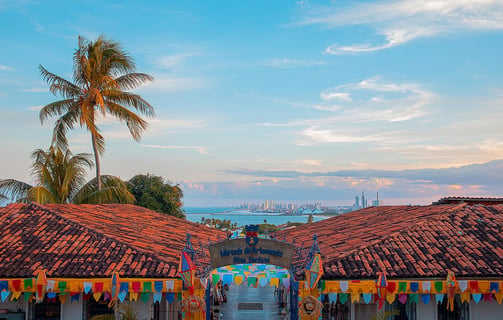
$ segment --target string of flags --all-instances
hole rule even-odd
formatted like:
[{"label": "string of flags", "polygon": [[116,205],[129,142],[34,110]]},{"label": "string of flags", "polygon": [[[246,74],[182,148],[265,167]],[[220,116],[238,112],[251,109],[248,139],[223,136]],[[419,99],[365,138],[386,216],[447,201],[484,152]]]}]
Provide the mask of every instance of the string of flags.
[{"label": "string of flags", "polygon": [[270,265],[258,264],[240,264],[238,265],[234,265],[217,268],[210,275],[212,284],[215,285],[221,280],[223,284],[232,285],[230,284],[239,285],[245,285],[254,287],[261,286],[261,287],[282,285],[289,288],[290,284],[290,274],[286,269],[279,267]]},{"label": "string of flags", "polygon": [[74,278],[46,278],[44,272],[39,272],[35,278],[22,278],[0,279],[0,301],[4,302],[8,300],[15,301],[22,297],[26,301],[33,299],[37,301],[41,301],[45,298],[53,300],[59,299],[62,303],[66,302],[69,298],[71,302],[80,300],[81,294],[84,300],[88,300],[92,297],[97,301],[102,298],[106,301],[111,301],[118,300],[122,302],[127,298],[132,301],[139,301],[148,302],[152,294],[154,302],[160,301],[164,297],[170,304],[176,299],[181,301],[182,295],[182,284],[180,279],[153,279],[131,278],[119,278],[114,288],[113,279],[109,278],[90,278],[86,279]]},{"label": "string of flags", "polygon": [[500,305],[503,301],[503,281],[499,280],[434,280],[430,281],[396,280],[386,280],[386,286],[378,285],[383,283],[382,277],[380,281],[372,280],[342,280],[338,281],[330,280],[320,281],[320,293],[327,295],[330,302],[339,302],[345,304],[348,300],[351,302],[359,302],[361,298],[365,303],[378,302],[380,306],[384,300],[391,304],[397,299],[404,304],[409,300],[417,303],[420,299],[425,305],[431,301],[442,302],[444,298],[448,298],[448,307],[455,295],[459,295],[462,302],[468,302],[472,300],[478,303],[481,301],[492,301],[494,298]]}]

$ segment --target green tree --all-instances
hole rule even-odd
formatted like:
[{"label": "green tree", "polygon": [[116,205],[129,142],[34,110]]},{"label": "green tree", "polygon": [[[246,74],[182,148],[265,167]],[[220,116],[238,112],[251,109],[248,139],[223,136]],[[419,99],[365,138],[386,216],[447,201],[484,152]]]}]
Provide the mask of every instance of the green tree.
[{"label": "green tree", "polygon": [[371,319],[372,320],[385,320],[392,316],[396,315],[400,315],[400,313],[398,309],[393,310],[391,311],[387,311],[383,309],[376,312]]},{"label": "green tree", "polygon": [[201,220],[200,224],[204,225],[221,230],[230,231],[228,230],[233,230],[237,229],[237,223],[231,223],[233,222],[229,219],[223,219],[223,220],[212,218],[206,218],[202,217]]},{"label": "green tree", "polygon": [[53,116],[59,116],[53,131],[53,145],[63,149],[67,147],[68,143],[66,135],[76,124],[90,132],[96,167],[97,190],[101,190],[101,174],[100,157],[105,151],[105,141],[97,125],[97,115],[111,115],[126,124],[133,138],[138,142],[148,123],[133,111],[138,112],[149,117],[154,117],[154,108],[140,96],[127,91],[138,87],[144,83],[153,80],[152,76],[142,73],[137,73],[135,65],[130,55],[116,42],[108,40],[101,36],[95,41],[91,41],[79,36],[79,42],[73,58],[73,83],[48,71],[41,65],[39,67],[42,78],[50,85],[50,91],[55,95],[60,95],[63,99],[49,104],[43,107],[40,112],[40,123]]},{"label": "green tree", "polygon": [[86,182],[85,178],[87,170],[93,168],[92,155],[83,153],[74,155],[68,150],[64,151],[51,147],[47,152],[39,148],[32,153],[33,163],[31,172],[35,185],[31,185],[14,179],[0,179],[0,197],[10,198],[14,201],[23,202],[35,201],[42,204],[50,203],[57,204],[72,203],[76,204],[91,203],[134,203],[134,197],[127,189],[126,184],[119,178],[107,175],[101,176],[103,187],[100,191],[96,189],[96,178]]},{"label": "green tree", "polygon": [[164,180],[162,177],[151,174],[142,174],[132,177],[128,182],[128,188],[134,196],[136,200],[135,204],[159,212],[168,214],[180,218],[186,218],[182,208],[182,203],[183,193],[181,189],[178,185],[172,185]]}]

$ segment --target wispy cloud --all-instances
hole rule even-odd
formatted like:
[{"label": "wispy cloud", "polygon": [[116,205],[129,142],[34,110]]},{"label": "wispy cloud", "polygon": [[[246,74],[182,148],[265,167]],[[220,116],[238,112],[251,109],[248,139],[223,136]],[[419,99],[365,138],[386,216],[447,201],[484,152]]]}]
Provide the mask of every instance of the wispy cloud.
[{"label": "wispy cloud", "polygon": [[[162,119],[156,118],[154,119],[148,119],[148,125],[147,130],[143,133],[143,138],[161,136],[170,133],[180,133],[189,130],[193,130],[196,128],[201,128],[206,125],[204,120],[192,119]],[[125,138],[130,139],[131,135],[127,127],[116,118],[109,116],[104,117],[100,115],[97,120],[98,126],[104,131],[107,138],[111,138],[120,139]]]},{"label": "wispy cloud", "polygon": [[304,60],[284,58],[276,58],[274,59],[270,59],[263,62],[262,64],[269,67],[278,68],[285,68],[283,69],[290,68],[298,67],[315,66],[323,65],[327,62],[320,60]]},{"label": "wispy cloud", "polygon": [[451,185],[498,185],[503,177],[503,160],[495,160],[486,163],[465,165],[464,166],[433,169],[382,170],[370,169],[365,170],[359,169],[355,169],[321,172],[283,171],[258,170],[242,169],[231,169],[226,171],[227,173],[260,178],[300,178],[305,177],[309,178],[314,177],[336,177],[348,179],[403,179],[428,184]]},{"label": "wispy cloud", "polygon": [[43,92],[49,92],[49,89],[46,87],[35,87],[31,88],[28,88],[20,90],[23,92],[30,92],[34,93]]},{"label": "wispy cloud", "polygon": [[163,75],[159,76],[154,75],[154,81],[143,86],[137,89],[138,92],[154,92],[161,93],[183,91],[187,91],[207,87],[208,85],[208,81],[204,79],[200,78],[184,78],[167,76]]},{"label": "wispy cloud", "polygon": [[458,1],[448,0],[434,0],[430,1],[418,0],[397,0],[393,1],[383,1],[376,3],[359,3],[345,6],[336,4],[330,7],[312,7],[298,24],[303,25],[317,24],[330,28],[336,28],[344,26],[366,25],[374,29],[379,38],[372,43],[348,44],[335,44],[326,48],[325,52],[329,54],[343,54],[375,51],[397,46],[418,38],[435,36],[467,31],[478,31],[499,30],[503,29],[503,3],[499,0],[462,0]]},{"label": "wispy cloud", "polygon": [[186,59],[197,55],[196,53],[181,53],[177,54],[161,56],[155,60],[156,65],[160,68],[169,69],[171,69],[179,65],[185,61]]},{"label": "wispy cloud", "polygon": [[38,106],[33,106],[26,108],[27,110],[32,111],[37,111],[37,112],[41,110],[44,106],[42,105],[36,105]]},{"label": "wispy cloud", "polygon": [[164,145],[160,145],[142,144],[141,146],[149,148],[160,149],[168,149],[187,150],[193,150],[197,151],[197,153],[201,154],[208,155],[208,151],[207,153],[208,148],[203,146],[182,146]]},{"label": "wispy cloud", "polygon": [[326,205],[352,204],[354,197],[364,191],[367,197],[372,200],[379,191],[379,197],[386,204],[427,204],[446,196],[496,196],[503,192],[500,181],[503,175],[503,161],[495,161],[491,163],[454,168],[392,171],[380,170],[344,170],[323,172],[274,171],[237,169],[229,170],[228,174],[239,175],[249,181],[231,182],[226,181],[216,182],[191,182],[185,181],[181,183],[187,202],[195,202],[199,201],[203,204],[211,203],[217,194],[220,202],[228,201],[229,204],[245,201],[260,203],[265,198],[271,198],[278,202],[308,202],[321,201]]},{"label": "wispy cloud", "polygon": [[[320,95],[320,102],[311,106],[312,108],[328,112],[330,116],[308,119],[295,119],[282,123],[262,123],[261,126],[295,128],[297,132],[296,144],[302,146],[324,143],[354,143],[373,142],[379,145],[393,145],[403,134],[405,129],[401,127],[394,128],[387,124],[416,121],[429,115],[428,105],[434,101],[434,94],[414,83],[395,83],[383,80],[378,77],[372,77],[356,83],[349,83],[324,90]],[[414,139],[407,141],[411,143]]]},{"label": "wispy cloud", "polygon": [[[0,64],[0,70],[7,71],[11,71],[15,69],[13,68],[9,67],[5,65]],[[0,4],[0,9],[1,7],[1,2]]]}]

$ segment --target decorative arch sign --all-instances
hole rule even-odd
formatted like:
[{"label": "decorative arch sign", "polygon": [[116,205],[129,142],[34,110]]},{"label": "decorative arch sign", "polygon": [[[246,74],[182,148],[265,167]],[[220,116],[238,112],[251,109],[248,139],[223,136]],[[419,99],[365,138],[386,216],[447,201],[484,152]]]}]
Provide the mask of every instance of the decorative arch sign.
[{"label": "decorative arch sign", "polygon": [[236,264],[252,263],[269,264],[285,268],[290,269],[295,246],[293,244],[273,239],[260,238],[255,237],[250,241],[249,237],[244,238],[230,239],[210,244],[209,249],[212,268],[216,268]]}]

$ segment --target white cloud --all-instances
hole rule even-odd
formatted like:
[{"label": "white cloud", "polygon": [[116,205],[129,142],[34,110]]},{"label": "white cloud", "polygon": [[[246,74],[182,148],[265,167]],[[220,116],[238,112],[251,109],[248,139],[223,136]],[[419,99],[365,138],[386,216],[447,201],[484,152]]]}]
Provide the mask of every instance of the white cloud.
[{"label": "white cloud", "polygon": [[189,150],[195,150],[200,154],[208,155],[207,148],[208,147],[200,146],[182,146],[162,145],[156,145],[146,144],[142,144],[141,146],[149,148],[162,149],[170,149]]},{"label": "white cloud", "polygon": [[324,100],[337,100],[335,99],[346,101],[352,101],[351,96],[350,98],[350,93],[346,92],[334,92],[330,90],[326,90],[321,93],[321,98]]},{"label": "white cloud", "polygon": [[203,79],[199,78],[181,78],[166,76],[154,76],[154,81],[143,86],[137,89],[138,92],[155,92],[160,93],[181,91],[185,91],[197,89],[205,87],[208,85],[207,81]]},{"label": "white cloud", "polygon": [[43,87],[35,87],[31,88],[23,89],[20,91],[25,92],[31,92],[35,93],[42,92],[49,92],[49,90],[46,86],[45,88]]},{"label": "white cloud", "polygon": [[[192,130],[196,128],[200,128],[205,126],[205,120],[183,119],[162,119],[156,118],[154,119],[146,119],[148,123],[148,126],[146,130],[143,134],[143,138],[149,137],[160,136],[170,133],[177,132],[183,132],[188,130]],[[98,115],[97,120],[98,127],[102,128],[103,131],[106,138],[130,138],[131,135],[126,125],[122,123],[116,118],[109,116],[103,117],[102,115]]]},{"label": "white cloud", "polygon": [[326,61],[314,60],[303,60],[284,58],[277,58],[273,59],[270,59],[266,61],[263,62],[263,65],[276,68],[289,68],[307,66],[311,66],[324,65]]},{"label": "white cloud", "polygon": [[304,159],[300,160],[300,162],[302,165],[315,166],[321,166],[323,165],[323,161],[322,160],[310,159]]},{"label": "white cloud", "polygon": [[0,65],[0,70],[9,71],[13,70],[15,69],[1,64]]},{"label": "white cloud", "polygon": [[42,105],[38,105],[36,106],[32,106],[27,108],[27,110],[32,111],[37,111],[37,112],[41,110],[44,106]]},{"label": "white cloud", "polygon": [[171,69],[179,65],[185,60],[190,57],[197,55],[193,53],[181,53],[183,54],[178,54],[162,56],[156,59],[156,65],[161,68],[170,69]]},{"label": "white cloud", "polygon": [[304,25],[317,24],[332,28],[337,28],[343,26],[366,25],[374,29],[379,38],[383,39],[381,44],[368,43],[345,45],[335,44],[326,48],[325,52],[329,54],[341,54],[376,51],[400,45],[417,38],[429,37],[473,30],[477,31],[498,30],[503,29],[503,2],[499,0],[401,0],[397,1],[384,1],[377,3],[361,3],[350,6],[333,5],[332,7],[317,8],[308,12],[305,18],[297,24]]},{"label": "white cloud", "polygon": [[341,130],[336,130],[322,129],[314,127],[304,129],[301,134],[317,142],[336,143],[349,143],[372,142],[384,140],[387,138],[384,134],[364,135],[349,135]]}]

